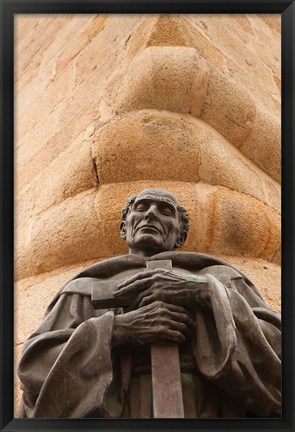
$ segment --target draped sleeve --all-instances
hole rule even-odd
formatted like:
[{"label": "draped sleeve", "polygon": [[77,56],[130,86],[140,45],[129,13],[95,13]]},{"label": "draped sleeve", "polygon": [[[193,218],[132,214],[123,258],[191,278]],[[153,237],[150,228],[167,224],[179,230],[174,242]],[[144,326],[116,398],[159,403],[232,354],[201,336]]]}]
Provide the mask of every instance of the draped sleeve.
[{"label": "draped sleeve", "polygon": [[231,269],[212,268],[207,271],[205,269],[201,272],[207,274],[211,301],[208,310],[198,310],[196,314],[196,339],[194,351],[197,367],[204,377],[214,383],[226,393],[242,404],[249,413],[263,417],[279,416],[281,404],[281,355],[280,315],[267,307],[263,300],[247,283],[241,274]]},{"label": "draped sleeve", "polygon": [[[90,416],[94,413],[96,417],[106,417],[104,404],[107,391],[113,378],[113,373],[111,353],[111,341],[114,315],[112,311],[94,311],[91,303],[90,296],[77,293],[76,292],[62,292],[58,299],[48,312],[40,325],[25,344],[18,371],[23,392],[23,417],[32,418],[78,418]],[[88,277],[84,280],[79,278],[79,284],[86,285]],[[70,284],[76,284],[73,280]]]}]

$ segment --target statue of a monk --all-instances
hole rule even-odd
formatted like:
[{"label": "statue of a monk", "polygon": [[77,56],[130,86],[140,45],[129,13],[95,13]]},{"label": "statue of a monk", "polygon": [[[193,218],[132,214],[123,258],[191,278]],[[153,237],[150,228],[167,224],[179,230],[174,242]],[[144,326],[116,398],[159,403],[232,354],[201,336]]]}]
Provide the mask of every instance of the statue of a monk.
[{"label": "statue of a monk", "polygon": [[[185,244],[189,223],[187,212],[172,194],[162,189],[146,189],[136,196],[131,197],[123,210],[120,231],[129,248],[129,254],[100,262],[79,273],[60,290],[51,303],[41,324],[26,342],[18,371],[23,390],[22,417],[31,418],[153,418],[151,383],[150,345],[162,341],[178,343],[185,418],[220,418],[279,417],[281,404],[280,315],[269,308],[249,279],[225,262],[203,254],[173,251]],[[114,299],[129,306],[97,310],[91,300],[92,295],[110,287],[114,290]],[[172,260],[172,270],[159,269],[147,270],[146,263],[151,260]]]}]

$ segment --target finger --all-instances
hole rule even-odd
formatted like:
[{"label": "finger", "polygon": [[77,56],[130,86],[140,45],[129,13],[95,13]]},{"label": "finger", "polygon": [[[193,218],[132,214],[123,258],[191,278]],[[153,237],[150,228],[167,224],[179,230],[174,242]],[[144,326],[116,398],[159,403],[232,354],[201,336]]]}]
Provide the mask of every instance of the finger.
[{"label": "finger", "polygon": [[165,308],[166,308],[166,301],[168,301],[169,297],[166,292],[160,290],[156,292],[152,292],[152,289],[148,289],[140,294],[137,298],[137,302],[139,307],[143,307],[156,302],[160,302],[163,303]]},{"label": "finger", "polygon": [[186,324],[188,327],[193,328],[195,327],[195,321],[191,319],[189,315],[186,313],[171,312],[170,315],[172,320],[178,322]]},{"label": "finger", "polygon": [[148,306],[153,310],[166,309],[171,312],[174,312],[184,314],[188,316],[189,318],[190,314],[189,311],[185,308],[181,306],[173,304],[167,303],[161,300],[157,300]]},{"label": "finger", "polygon": [[149,304],[153,303],[157,300],[162,300],[159,298],[155,298],[155,294],[147,294],[147,291],[145,291],[140,295],[139,295],[136,301],[136,302],[138,305],[138,307],[143,307]]},{"label": "finger", "polygon": [[153,270],[150,270],[138,273],[121,283],[116,287],[119,289],[120,289],[136,281],[143,280],[141,279],[149,278],[157,274],[167,272],[163,269],[157,269]]},{"label": "finger", "polygon": [[163,306],[167,309],[172,312],[176,312],[181,313],[188,314],[188,313],[187,309],[181,306],[175,304],[167,303],[163,303]]},{"label": "finger", "polygon": [[174,311],[172,310],[171,306],[175,306],[173,305],[165,305],[169,307],[166,307],[164,312],[164,316],[174,321],[181,322],[192,328],[196,327],[195,326],[195,322],[190,316],[187,310],[181,307],[178,307],[177,310],[173,307]]},{"label": "finger", "polygon": [[126,286],[121,288],[119,288],[119,290],[114,292],[114,297],[117,297],[126,296],[135,292],[137,293],[142,291],[143,290],[147,289],[152,282],[151,279],[141,279],[141,280],[133,282]]},{"label": "finger", "polygon": [[132,310],[144,307],[145,306],[151,305],[152,303],[156,303],[156,300],[158,300],[157,305],[154,305],[157,309],[163,305],[165,305],[163,301],[164,300],[164,296],[163,296],[153,293],[151,288],[147,288],[149,289],[145,290],[136,296],[136,297],[132,302],[132,299],[129,308]]},{"label": "finger", "polygon": [[[190,316],[188,311],[184,307],[168,304],[161,301],[153,301],[154,293],[143,300],[151,302],[150,307],[163,318],[169,319],[169,321],[174,321],[183,323],[192,328],[196,327],[195,326],[195,322]],[[139,307],[148,307],[148,305],[143,306],[139,305]]]},{"label": "finger", "polygon": [[165,327],[170,328],[168,329],[178,331],[186,337],[190,335],[191,331],[190,327],[184,323],[182,322],[172,320],[163,318],[161,321],[161,324]]},{"label": "finger", "polygon": [[180,332],[176,330],[167,329],[162,332],[159,333],[159,339],[164,340],[168,340],[173,341],[177,343],[184,343],[186,339],[186,337]]},{"label": "finger", "polygon": [[[151,303],[158,301],[161,301],[167,304],[173,299],[175,298],[175,294],[174,290],[168,289],[160,289],[162,288],[155,289],[155,286],[154,286],[140,293],[137,298],[137,301],[140,307],[144,306]],[[180,307],[179,311],[186,311],[185,309],[179,306]],[[178,309],[173,309],[176,310]]]},{"label": "finger", "polygon": [[[131,300],[130,303],[129,307],[131,311],[132,310],[137,309],[142,307],[141,305],[142,299],[146,296],[149,291],[150,290],[147,290],[137,296],[136,297],[136,298]],[[145,304],[148,305],[149,303],[149,302]]]}]

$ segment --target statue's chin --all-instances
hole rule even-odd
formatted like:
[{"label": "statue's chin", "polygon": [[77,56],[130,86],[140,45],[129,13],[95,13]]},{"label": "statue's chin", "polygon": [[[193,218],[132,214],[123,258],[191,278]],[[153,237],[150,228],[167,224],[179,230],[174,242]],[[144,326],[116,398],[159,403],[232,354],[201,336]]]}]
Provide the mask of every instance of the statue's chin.
[{"label": "statue's chin", "polygon": [[143,255],[148,256],[158,253],[163,252],[167,250],[163,245],[162,241],[161,241],[153,234],[147,233],[140,235],[140,238],[136,239],[137,241],[129,245],[129,247],[132,253],[135,253]]}]

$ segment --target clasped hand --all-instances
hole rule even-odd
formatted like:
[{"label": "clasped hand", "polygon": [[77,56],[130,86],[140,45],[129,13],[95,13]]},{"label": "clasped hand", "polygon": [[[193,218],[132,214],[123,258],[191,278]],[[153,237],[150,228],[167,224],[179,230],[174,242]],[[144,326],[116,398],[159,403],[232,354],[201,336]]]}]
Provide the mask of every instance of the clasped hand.
[{"label": "clasped hand", "polygon": [[118,285],[118,291],[115,292],[114,296],[122,299],[130,305],[126,312],[115,317],[113,336],[113,345],[125,343],[135,345],[140,345],[161,340],[170,340],[179,343],[184,342],[191,332],[194,327],[194,322],[191,315],[188,310],[192,308],[197,304],[205,303],[208,299],[207,280],[205,276],[196,276],[169,270],[157,269],[137,274]]},{"label": "clasped hand", "polygon": [[204,276],[191,275],[170,270],[159,269],[155,269],[136,274],[117,286],[118,291],[113,294],[117,298],[125,299],[129,304],[131,309],[139,308],[155,301],[161,301],[168,304],[172,304],[187,307],[193,306],[207,296],[207,278]]}]

